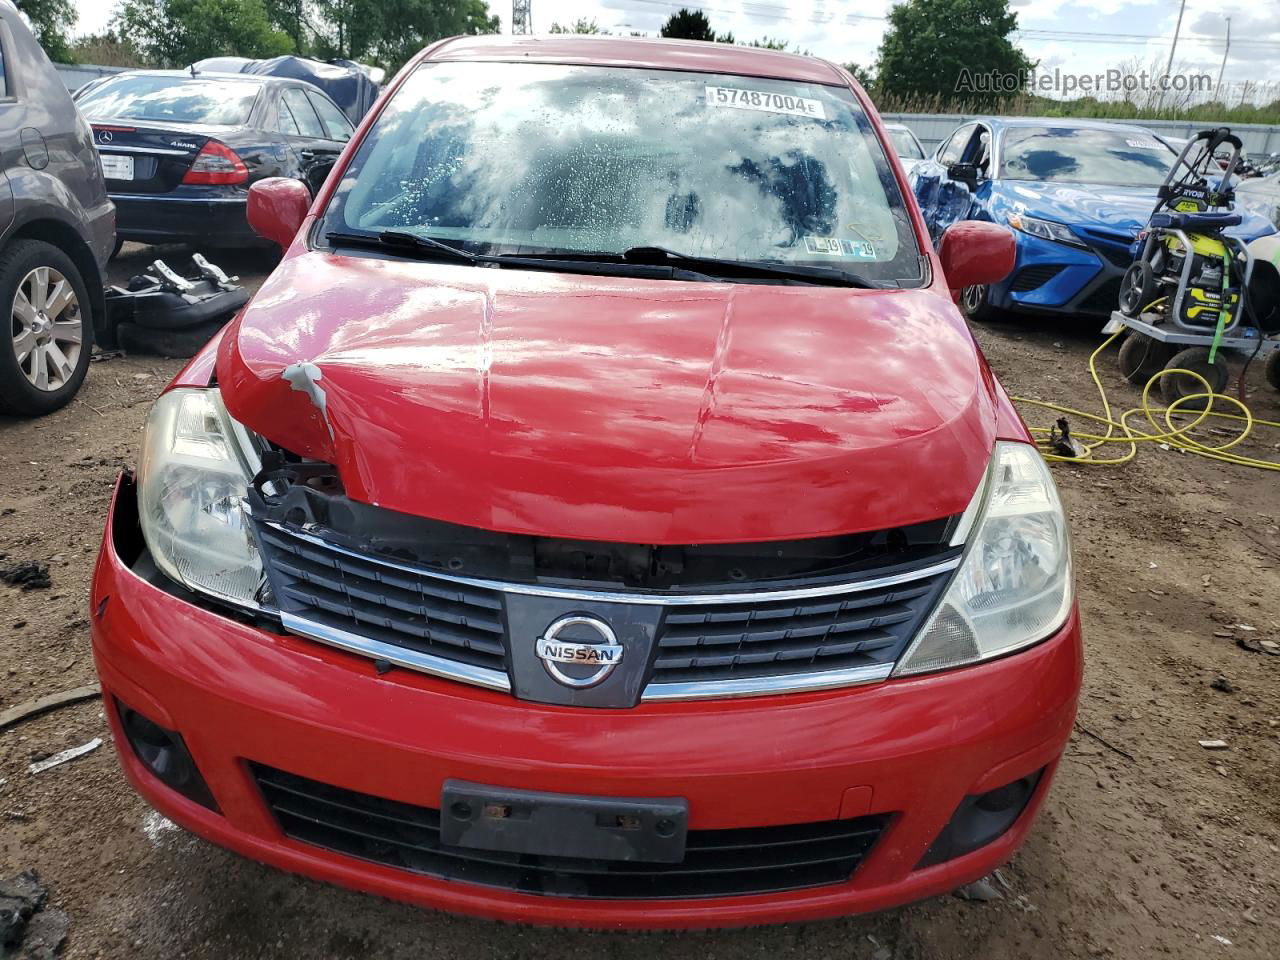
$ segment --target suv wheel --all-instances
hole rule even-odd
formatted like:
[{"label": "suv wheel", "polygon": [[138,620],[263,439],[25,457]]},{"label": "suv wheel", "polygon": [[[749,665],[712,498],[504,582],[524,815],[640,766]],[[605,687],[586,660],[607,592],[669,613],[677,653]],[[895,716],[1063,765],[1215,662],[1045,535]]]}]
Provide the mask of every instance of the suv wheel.
[{"label": "suv wheel", "polygon": [[24,416],[38,416],[57,410],[70,401],[84,380],[90,359],[93,334],[89,298],[79,271],[65,252],[43,241],[17,240],[0,257],[0,307],[9,315],[8,336],[0,336],[0,413]]}]

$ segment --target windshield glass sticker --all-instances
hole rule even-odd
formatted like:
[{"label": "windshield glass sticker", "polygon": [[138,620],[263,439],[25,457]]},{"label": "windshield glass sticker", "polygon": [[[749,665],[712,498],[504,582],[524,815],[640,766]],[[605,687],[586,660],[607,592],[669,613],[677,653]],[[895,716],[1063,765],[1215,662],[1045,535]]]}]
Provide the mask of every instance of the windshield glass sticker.
[{"label": "windshield glass sticker", "polygon": [[867,241],[854,241],[840,238],[826,237],[804,236],[806,252],[814,255],[831,256],[865,260],[876,260],[876,251],[874,245]]},{"label": "windshield glass sticker", "polygon": [[707,85],[705,89],[706,107],[725,107],[821,119],[826,120],[824,107],[820,100],[762,91],[727,88]]},{"label": "windshield glass sticker", "polygon": [[1167,149],[1164,144],[1152,138],[1137,138],[1135,139],[1126,139],[1126,143],[1129,147],[1152,150],[1163,151]]}]

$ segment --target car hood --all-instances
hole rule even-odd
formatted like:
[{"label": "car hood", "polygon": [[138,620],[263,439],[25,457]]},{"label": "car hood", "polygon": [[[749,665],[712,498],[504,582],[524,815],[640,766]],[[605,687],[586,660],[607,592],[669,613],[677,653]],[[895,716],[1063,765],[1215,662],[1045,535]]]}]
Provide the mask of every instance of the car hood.
[{"label": "car hood", "polygon": [[[1121,234],[1133,237],[1145,226],[1158,199],[1155,187],[1130,187],[1103,185],[1000,180],[993,187],[991,210],[1003,222],[1011,214],[1021,212],[1027,215],[1111,234]],[[1236,208],[1244,219],[1241,225],[1227,232],[1250,239],[1273,232],[1275,228],[1266,219],[1249,210]]]},{"label": "car hood", "polygon": [[[216,370],[227,408],[240,422],[295,453],[335,463],[349,497],[389,509],[492,530],[557,537],[659,544],[791,539],[887,528],[961,513],[976,488],[994,442],[996,415],[989,372],[951,300],[926,290],[864,291],[829,287],[677,282],[490,269],[304,251],[286,259],[221,339]],[[311,391],[295,364],[310,364]]]}]

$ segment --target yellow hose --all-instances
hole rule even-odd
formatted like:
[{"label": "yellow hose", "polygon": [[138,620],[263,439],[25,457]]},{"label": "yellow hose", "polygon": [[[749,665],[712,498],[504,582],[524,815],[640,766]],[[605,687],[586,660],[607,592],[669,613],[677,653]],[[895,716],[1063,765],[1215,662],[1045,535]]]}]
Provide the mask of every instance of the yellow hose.
[{"label": "yellow hose", "polygon": [[[1280,471],[1280,463],[1240,455],[1229,451],[1250,436],[1256,425],[1280,429],[1280,423],[1255,418],[1247,406],[1235,397],[1214,392],[1206,379],[1195,371],[1178,368],[1164,369],[1155,374],[1144,387],[1140,406],[1127,410],[1116,419],[1097,369],[1097,357],[1125,331],[1119,331],[1106,339],[1090,356],[1088,366],[1103,407],[1102,416],[1051,403],[1017,396],[1011,398],[1018,403],[1036,406],[1103,424],[1107,428],[1104,434],[1089,434],[1072,431],[1072,437],[1084,441],[1084,452],[1078,456],[1066,456],[1053,452],[1048,440],[1049,428],[1029,427],[1046,460],[1073,463],[1111,465],[1127,463],[1136,456],[1139,442],[1158,442],[1169,448],[1218,461],[1272,471]],[[1153,406],[1150,401],[1151,391],[1162,378],[1175,374],[1192,377],[1204,386],[1203,392],[1183,397],[1166,407]],[[1211,417],[1243,423],[1238,434],[1225,443],[1213,445],[1203,443],[1190,436],[1190,432]],[[1181,426],[1176,425],[1173,418],[1184,404],[1208,397],[1208,402],[1191,423]],[[1125,444],[1129,449],[1116,457],[1098,457],[1093,454],[1105,444]],[[1129,422],[1140,413],[1156,432],[1148,432]],[[1219,413],[1212,408],[1219,403],[1234,406],[1240,413]],[[1164,426],[1156,419],[1163,415]]]}]

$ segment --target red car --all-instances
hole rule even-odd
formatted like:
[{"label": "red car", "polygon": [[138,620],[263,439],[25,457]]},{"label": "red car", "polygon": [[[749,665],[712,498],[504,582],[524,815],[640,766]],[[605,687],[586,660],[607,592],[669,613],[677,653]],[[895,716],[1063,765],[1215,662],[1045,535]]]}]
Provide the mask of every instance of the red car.
[{"label": "red car", "polygon": [[572,926],[676,928],[789,921],[879,909],[947,891],[1005,862],[1027,835],[1071,731],[1083,663],[1065,519],[1049,472],[967,330],[951,292],[999,279],[1012,265],[1012,237],[991,223],[954,226],[934,252],[874,107],[846,71],[818,60],[726,45],[625,39],[488,37],[448,40],[428,48],[389,85],[313,203],[299,183],[264,180],[250,194],[250,221],[287,253],[245,311],[177,377],[150,413],[138,473],[120,478],[92,588],[93,642],[109,716],[126,776],[161,813],[206,839],[281,868],[422,905],[501,919]]}]

